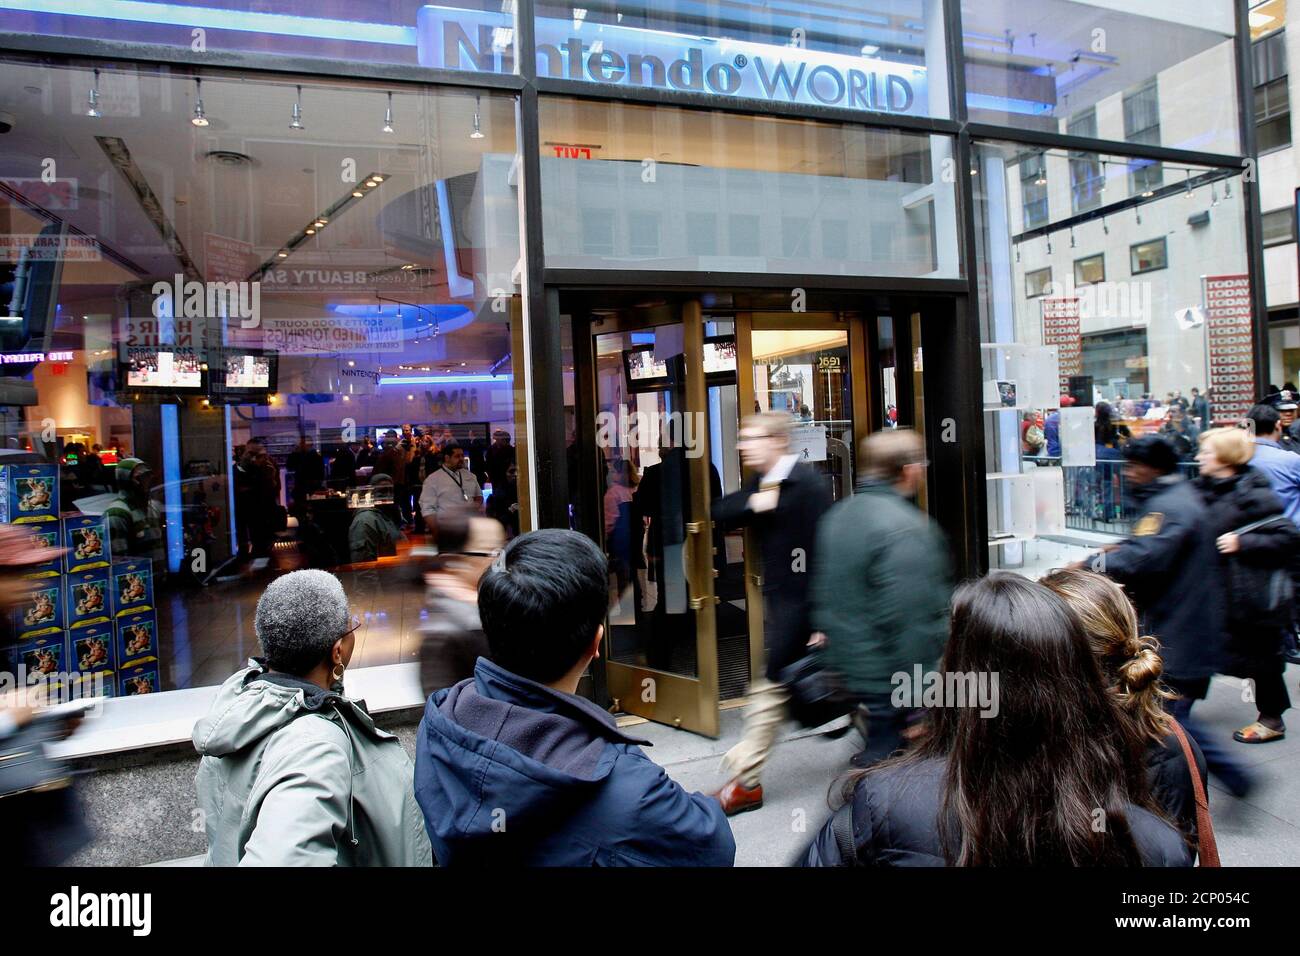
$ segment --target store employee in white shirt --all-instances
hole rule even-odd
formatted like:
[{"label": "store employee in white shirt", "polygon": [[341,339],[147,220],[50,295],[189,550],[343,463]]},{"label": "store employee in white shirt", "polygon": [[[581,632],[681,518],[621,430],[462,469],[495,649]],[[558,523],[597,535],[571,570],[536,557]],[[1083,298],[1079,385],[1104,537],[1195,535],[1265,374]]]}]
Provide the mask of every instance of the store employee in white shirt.
[{"label": "store employee in white shirt", "polygon": [[464,449],[457,442],[450,442],[442,448],[442,465],[426,477],[422,487],[419,504],[430,532],[436,536],[437,522],[438,510],[456,505],[482,507],[482,494],[478,481],[473,472],[466,468]]}]

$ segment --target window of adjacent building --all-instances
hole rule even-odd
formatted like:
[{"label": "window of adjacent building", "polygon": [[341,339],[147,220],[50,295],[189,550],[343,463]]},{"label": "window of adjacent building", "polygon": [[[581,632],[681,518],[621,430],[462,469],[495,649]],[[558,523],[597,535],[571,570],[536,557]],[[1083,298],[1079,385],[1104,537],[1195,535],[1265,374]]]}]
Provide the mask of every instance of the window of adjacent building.
[{"label": "window of adjacent building", "polygon": [[661,218],[657,212],[649,211],[629,211],[627,215],[628,237],[628,250],[635,257],[653,257],[661,254],[660,230]]},{"label": "window of adjacent building", "polygon": [[1030,298],[1044,295],[1049,292],[1052,279],[1051,266],[1027,272],[1025,278],[1025,295]]},{"label": "window of adjacent building", "polygon": [[1262,215],[1263,235],[1263,243],[1265,247],[1280,245],[1296,241],[1295,217],[1296,213],[1294,207],[1287,207],[1266,212]]},{"label": "window of adjacent building", "polygon": [[613,209],[590,208],[582,210],[580,219],[581,225],[581,242],[584,253],[588,255],[605,256],[613,255],[615,249],[613,215]]},{"label": "window of adjacent building", "polygon": [[1101,392],[1102,397],[1108,402],[1117,403],[1125,399],[1138,399],[1149,390],[1148,375],[1149,360],[1147,329],[1131,328],[1082,334],[1080,344],[1081,371]]},{"label": "window of adjacent building", "polygon": [[1020,163],[1020,178],[1023,214],[1023,227],[1027,230],[1044,224],[1049,220],[1048,184],[1046,174],[1045,152],[1038,151],[1022,156]]},{"label": "window of adjacent building", "polygon": [[1130,247],[1131,274],[1137,274],[1159,270],[1167,267],[1167,247],[1165,237],[1135,244]]},{"label": "window of adjacent building", "polygon": [[1252,67],[1254,87],[1254,107],[1257,147],[1261,153],[1291,145],[1290,113],[1288,85],[1288,69],[1285,45],[1285,30],[1279,30],[1252,43]]},{"label": "window of adjacent building", "polygon": [[744,257],[755,257],[760,255],[759,230],[759,217],[751,214],[732,214],[729,218],[729,255]]},{"label": "window of adjacent building", "polygon": [[822,256],[831,259],[843,259],[848,257],[848,225],[846,221],[826,219],[821,221],[822,243]]},{"label": "window of adjacent building", "polygon": [[699,256],[712,256],[717,254],[717,226],[716,215],[712,213],[689,212],[686,217],[686,237],[688,254]]},{"label": "window of adjacent building", "polygon": [[[1102,164],[1096,153],[1070,151],[1069,158],[1072,212],[1078,213],[1094,209],[1101,204],[1104,181]],[[1097,123],[1095,109],[1090,108],[1072,118],[1067,127],[1068,135],[1093,138],[1097,138]]]},{"label": "window of adjacent building", "polygon": [[1104,254],[1099,254],[1079,259],[1074,262],[1074,277],[1076,285],[1082,285],[1105,281]]},{"label": "window of adjacent building", "polygon": [[[1160,145],[1160,117],[1157,84],[1154,77],[1140,88],[1124,96],[1123,103],[1125,138],[1128,142],[1150,145]],[[1162,165],[1158,162],[1140,160],[1130,165],[1129,180],[1130,194],[1142,194],[1150,192],[1163,183]]]}]

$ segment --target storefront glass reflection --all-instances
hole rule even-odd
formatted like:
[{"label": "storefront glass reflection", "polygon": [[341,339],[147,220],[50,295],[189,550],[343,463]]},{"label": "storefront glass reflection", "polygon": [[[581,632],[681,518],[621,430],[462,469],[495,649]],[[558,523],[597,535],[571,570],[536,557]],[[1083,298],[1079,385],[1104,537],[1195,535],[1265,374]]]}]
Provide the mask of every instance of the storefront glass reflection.
[{"label": "storefront glass reflection", "polygon": [[217,683],[256,650],[252,606],[271,574],[290,567],[328,567],[341,575],[362,621],[354,667],[414,660],[421,594],[396,563],[422,540],[420,491],[451,441],[461,444],[485,499],[520,494],[510,475],[517,431],[513,352],[520,305],[512,275],[519,258],[517,196],[510,174],[515,149],[514,102],[507,97],[216,75],[184,76],[161,69],[75,69],[15,60],[0,65],[0,80],[18,99],[0,166],[0,270],[5,286],[0,319],[2,472],[13,508],[3,519],[26,524],[69,552],[42,569],[32,606],[19,613],[7,658],[85,663],[122,695]]},{"label": "storefront glass reflection", "polygon": [[[1251,309],[1242,184],[1235,170],[1166,164],[1163,171],[1173,184],[1155,188],[1128,175],[1134,163],[1130,157],[1048,151],[1041,166],[1050,210],[1047,223],[1027,228],[1023,146],[986,142],[977,146],[980,274],[990,293],[980,303],[991,562],[996,566],[1043,570],[1084,557],[1099,543],[1130,532],[1132,511],[1121,469],[1124,444],[1139,436],[1159,432],[1175,445],[1188,476],[1196,474],[1196,438],[1202,430],[1239,421],[1255,401]],[[1083,161],[1100,171],[1103,204],[1081,215],[1072,211],[1070,165]]]},{"label": "storefront glass reflection", "polygon": [[[1117,141],[1229,154],[1238,152],[1234,3],[1229,0],[1134,5],[1089,2],[1085,0],[1035,0],[1034,4],[1007,0],[961,0],[968,111],[972,121]],[[1144,173],[1152,183],[1158,178],[1158,166]]]},{"label": "storefront glass reflection", "polygon": [[942,172],[952,167],[950,138],[835,124],[611,103],[546,98],[540,104],[542,193],[547,263],[550,267],[588,269],[634,268],[663,270],[948,277],[961,275],[954,185]]}]

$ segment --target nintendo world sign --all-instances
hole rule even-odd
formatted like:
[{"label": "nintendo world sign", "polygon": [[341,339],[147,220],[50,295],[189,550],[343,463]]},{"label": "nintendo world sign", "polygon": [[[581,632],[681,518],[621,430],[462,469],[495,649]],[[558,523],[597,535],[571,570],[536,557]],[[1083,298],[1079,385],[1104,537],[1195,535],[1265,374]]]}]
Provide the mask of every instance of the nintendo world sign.
[{"label": "nintendo world sign", "polygon": [[[913,115],[928,115],[925,67],[886,60],[750,42],[693,36],[607,24],[540,18],[536,21],[537,69],[540,76],[612,84],[692,91],[719,95]],[[417,12],[418,61],[425,67],[500,73],[513,70],[511,41],[514,25],[512,15],[424,6]]]}]

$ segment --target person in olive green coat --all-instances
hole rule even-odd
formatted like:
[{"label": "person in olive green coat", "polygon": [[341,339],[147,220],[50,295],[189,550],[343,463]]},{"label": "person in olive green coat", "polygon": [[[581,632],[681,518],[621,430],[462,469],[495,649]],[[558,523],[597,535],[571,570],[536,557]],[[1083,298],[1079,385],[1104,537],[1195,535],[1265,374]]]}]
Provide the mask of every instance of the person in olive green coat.
[{"label": "person in olive green coat", "polygon": [[909,707],[895,706],[893,674],[906,673],[910,681],[917,665],[925,672],[936,669],[947,638],[952,579],[946,538],[912,500],[925,478],[924,443],[909,429],[877,432],[863,440],[860,455],[862,481],[854,495],[835,504],[819,521],[811,584],[813,645],[820,645],[824,667],[834,675],[844,693],[854,703],[853,722],[866,741],[866,749],[852,759],[855,766],[866,767],[900,748]]}]

